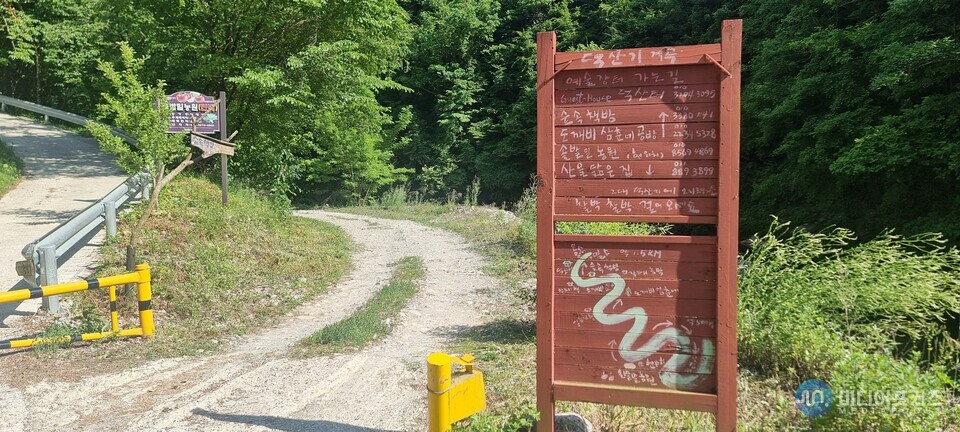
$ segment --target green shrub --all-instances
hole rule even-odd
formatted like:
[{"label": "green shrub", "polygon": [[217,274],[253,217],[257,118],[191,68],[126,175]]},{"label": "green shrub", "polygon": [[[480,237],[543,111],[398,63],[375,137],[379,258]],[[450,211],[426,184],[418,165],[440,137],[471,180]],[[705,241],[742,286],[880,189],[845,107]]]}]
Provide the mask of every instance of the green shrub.
[{"label": "green shrub", "polygon": [[[884,391],[944,395],[949,380],[942,370],[956,363],[956,339],[947,331],[947,318],[960,312],[960,255],[956,249],[948,247],[939,235],[929,234],[906,238],[886,233],[871,241],[851,246],[855,239],[850,231],[838,228],[819,233],[788,229],[788,225],[775,221],[768,232],[754,242],[743,258],[739,288],[739,341],[741,365],[780,378],[784,385],[793,388],[806,378],[824,379],[837,391]],[[883,405],[851,410],[832,409],[826,417],[815,419],[811,425],[820,430],[935,430],[931,427],[957,421],[956,412],[937,410],[919,403],[893,408]]]},{"label": "green shrub", "polygon": [[409,192],[406,186],[402,185],[397,185],[389,188],[382,194],[378,200],[377,204],[384,209],[393,209],[401,207],[407,204],[408,192]]},{"label": "green shrub", "polygon": [[813,424],[822,430],[839,431],[864,431],[887,432],[911,431],[922,432],[935,431],[957,420],[957,409],[948,407],[948,394],[934,372],[921,370],[912,362],[899,361],[887,354],[861,353],[851,353],[838,362],[829,384],[834,393],[834,405],[825,415],[814,420]]},{"label": "green shrub", "polygon": [[22,166],[22,162],[13,152],[7,144],[0,142],[0,196],[13,187],[19,179]]}]

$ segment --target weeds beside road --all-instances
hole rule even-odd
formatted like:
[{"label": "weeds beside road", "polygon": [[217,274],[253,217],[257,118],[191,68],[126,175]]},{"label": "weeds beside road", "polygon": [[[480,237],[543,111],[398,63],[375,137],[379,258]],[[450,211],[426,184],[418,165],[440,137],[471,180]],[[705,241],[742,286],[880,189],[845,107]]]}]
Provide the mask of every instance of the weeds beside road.
[{"label": "weeds beside road", "polygon": [[22,161],[15,155],[8,145],[0,141],[0,196],[2,196],[19,181],[20,174],[22,165]]},{"label": "weeds beside road", "polygon": [[394,269],[390,281],[348,318],[323,328],[299,343],[295,352],[298,356],[307,356],[322,355],[341,352],[348,349],[354,350],[361,349],[389,334],[396,323],[396,317],[406,306],[408,302],[417,292],[425,271],[423,259],[416,256],[408,256],[393,263]]}]

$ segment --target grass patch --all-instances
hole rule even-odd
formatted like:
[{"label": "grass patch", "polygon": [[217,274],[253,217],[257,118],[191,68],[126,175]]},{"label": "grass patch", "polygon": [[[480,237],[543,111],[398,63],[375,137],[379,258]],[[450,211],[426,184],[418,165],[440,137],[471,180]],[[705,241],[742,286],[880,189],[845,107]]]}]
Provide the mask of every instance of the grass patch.
[{"label": "grass patch", "polygon": [[425,268],[421,257],[407,256],[393,263],[395,268],[388,284],[349,317],[334,324],[325,327],[299,343],[296,352],[300,356],[321,355],[341,352],[347,349],[360,349],[389,334],[393,326],[393,318],[405,307],[408,302],[418,291],[418,284],[425,274]]},{"label": "grass patch", "polygon": [[[204,179],[182,176],[163,191],[158,210],[145,226],[138,261],[151,264],[153,276],[153,300],[157,329],[156,338],[122,347],[126,352],[140,346],[142,357],[190,355],[215,350],[228,340],[272,324],[294,307],[315,297],[340,278],[349,267],[353,246],[346,234],[337,227],[317,220],[294,217],[285,205],[267,199],[248,189],[232,185],[229,206],[221,206],[219,187]],[[124,240],[104,246],[104,259],[99,275],[124,273]],[[136,290],[130,290],[119,297],[121,327],[135,326],[136,312]],[[74,300],[81,310],[107,311],[106,292],[85,292]],[[123,217],[118,228],[124,237],[140,215],[141,206]]]},{"label": "grass patch", "polygon": [[22,166],[22,161],[16,156],[8,145],[0,141],[0,196],[2,196],[18,182],[20,177]]}]

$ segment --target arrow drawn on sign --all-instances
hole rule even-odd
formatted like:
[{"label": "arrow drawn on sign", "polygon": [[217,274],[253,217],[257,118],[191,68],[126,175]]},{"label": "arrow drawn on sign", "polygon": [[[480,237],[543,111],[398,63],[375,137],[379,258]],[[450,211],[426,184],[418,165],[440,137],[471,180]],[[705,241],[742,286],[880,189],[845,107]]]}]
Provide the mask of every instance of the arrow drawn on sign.
[{"label": "arrow drawn on sign", "polygon": [[654,173],[654,169],[653,171],[652,165],[648,164],[648,167],[646,171],[645,171],[648,176],[652,176]]},{"label": "arrow drawn on sign", "polygon": [[681,328],[688,334],[692,334],[692,331],[690,329],[683,325],[680,325]]},{"label": "arrow drawn on sign", "polygon": [[673,326],[674,324],[672,321],[668,320],[665,322],[663,322],[654,326],[653,327],[654,332],[655,331],[662,326],[669,327]]},{"label": "arrow drawn on sign", "polygon": [[613,304],[611,308],[611,309],[615,309],[619,306],[622,306],[623,304],[623,300],[618,298]]}]

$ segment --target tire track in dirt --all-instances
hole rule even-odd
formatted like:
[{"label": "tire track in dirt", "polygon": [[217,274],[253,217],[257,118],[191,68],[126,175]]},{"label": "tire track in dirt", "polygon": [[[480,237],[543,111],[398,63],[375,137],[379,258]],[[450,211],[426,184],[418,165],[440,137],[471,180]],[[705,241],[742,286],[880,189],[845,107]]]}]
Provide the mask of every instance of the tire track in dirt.
[{"label": "tire track in dirt", "polygon": [[[483,302],[478,291],[497,288],[498,281],[481,273],[484,262],[458,235],[408,221],[383,219],[321,211],[303,211],[298,215],[323,220],[342,227],[360,245],[351,274],[320,298],[291,312],[279,326],[250,337],[223,353],[203,358],[160,359],[125,371],[88,377],[75,382],[43,381],[20,389],[0,384],[0,406],[8,407],[0,415],[0,425],[31,431],[60,430],[229,431],[264,430],[312,430],[354,432],[424,430],[425,407],[425,357],[432,351],[440,350],[459,330],[482,323],[481,313],[472,306]],[[393,334],[363,351],[308,359],[290,358],[286,349],[318,329],[348,316],[389,279],[391,262],[410,255],[423,257],[427,272],[420,290],[399,317]]]}]

